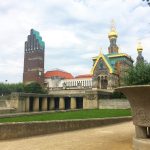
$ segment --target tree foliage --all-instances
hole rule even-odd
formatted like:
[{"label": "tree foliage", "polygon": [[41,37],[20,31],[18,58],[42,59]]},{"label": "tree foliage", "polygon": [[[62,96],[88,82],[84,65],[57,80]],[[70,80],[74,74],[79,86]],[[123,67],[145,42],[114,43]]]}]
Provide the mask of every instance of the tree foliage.
[{"label": "tree foliage", "polygon": [[18,83],[14,84],[13,82],[13,84],[5,83],[0,83],[0,95],[7,95],[11,93],[12,92],[23,92],[24,90],[24,85],[22,83]]},{"label": "tree foliage", "polygon": [[142,63],[137,63],[136,65],[131,68],[130,67],[128,71],[127,69],[127,73],[124,77],[124,83],[127,85],[139,85],[150,84],[150,63],[144,62],[140,62]]},{"label": "tree foliage", "polygon": [[115,91],[111,94],[113,95],[110,95],[110,98],[113,99],[125,99],[126,98],[124,94],[120,92]]},{"label": "tree foliage", "polygon": [[42,88],[41,85],[35,82],[27,85],[22,84],[24,83],[14,83],[16,84],[12,83],[13,84],[7,83],[0,83],[0,96],[4,95],[8,95],[12,93],[13,92],[18,92],[33,93],[47,93],[47,91]]},{"label": "tree foliage", "polygon": [[35,82],[28,84],[24,86],[24,92],[29,93],[41,93],[43,94],[47,93],[42,87],[39,83]]}]

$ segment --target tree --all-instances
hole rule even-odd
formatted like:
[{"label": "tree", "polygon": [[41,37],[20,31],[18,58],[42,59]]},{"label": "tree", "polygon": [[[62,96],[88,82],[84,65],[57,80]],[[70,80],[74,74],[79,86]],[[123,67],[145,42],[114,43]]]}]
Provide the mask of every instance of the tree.
[{"label": "tree", "polygon": [[15,83],[9,84],[11,83],[0,83],[0,95],[7,95],[12,93],[10,92],[23,92],[24,90],[24,85],[21,83]]},{"label": "tree", "polygon": [[142,0],[145,1],[150,7],[150,0]]},{"label": "tree", "polygon": [[141,63],[137,63],[136,65],[131,68],[130,67],[128,71],[127,69],[127,73],[124,77],[124,81],[125,85],[139,85],[150,84],[150,63],[144,62],[139,62]]},{"label": "tree", "polygon": [[24,90],[24,92],[29,93],[39,93],[43,94],[47,93],[42,87],[39,83],[35,82],[25,85]]}]

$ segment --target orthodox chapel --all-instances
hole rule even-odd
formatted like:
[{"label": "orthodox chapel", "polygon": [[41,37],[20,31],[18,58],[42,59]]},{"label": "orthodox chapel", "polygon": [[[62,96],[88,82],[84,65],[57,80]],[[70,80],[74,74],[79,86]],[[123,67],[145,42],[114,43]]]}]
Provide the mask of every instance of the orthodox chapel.
[{"label": "orthodox chapel", "polygon": [[118,34],[115,28],[114,24],[112,24],[110,32],[109,31],[108,36],[110,43],[110,44],[108,48],[108,53],[106,54],[102,54],[104,53],[100,52],[99,55],[92,58],[93,62],[93,66],[91,71],[92,77],[92,87],[95,88],[106,89],[110,89],[114,88],[123,84],[122,78],[126,72],[127,69],[133,65],[133,60],[129,55],[125,53],[121,53],[119,50],[119,46],[118,48],[117,43]]}]

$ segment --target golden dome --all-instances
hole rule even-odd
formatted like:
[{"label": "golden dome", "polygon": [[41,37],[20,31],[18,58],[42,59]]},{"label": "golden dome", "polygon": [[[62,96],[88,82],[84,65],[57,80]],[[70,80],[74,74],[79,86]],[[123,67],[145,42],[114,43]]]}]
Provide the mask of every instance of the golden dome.
[{"label": "golden dome", "polygon": [[108,37],[110,38],[113,37],[117,37],[119,35],[117,33],[114,29],[112,30],[108,33]]},{"label": "golden dome", "polygon": [[143,48],[140,41],[137,46],[137,51],[139,52],[143,51]]}]

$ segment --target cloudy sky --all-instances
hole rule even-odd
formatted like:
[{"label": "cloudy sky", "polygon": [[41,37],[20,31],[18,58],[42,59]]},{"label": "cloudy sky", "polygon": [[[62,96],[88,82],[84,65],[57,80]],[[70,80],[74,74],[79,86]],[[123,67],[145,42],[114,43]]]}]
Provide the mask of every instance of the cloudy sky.
[{"label": "cloudy sky", "polygon": [[65,70],[72,73],[74,75],[89,73],[91,69],[92,63],[91,58],[99,54],[99,49],[102,48],[102,53],[107,53],[109,44],[108,35],[110,28],[111,20],[115,19],[116,28],[119,35],[117,42],[121,52],[127,53],[135,59],[137,55],[136,46],[139,39],[141,41],[144,48],[143,54],[146,60],[150,61],[150,20],[149,13],[150,15],[150,8],[141,0],[20,0],[0,0],[0,82],[5,82],[6,79],[9,82],[22,82],[23,65],[24,57],[24,43],[31,28],[39,31],[46,45],[45,52],[45,71],[57,68]]}]

